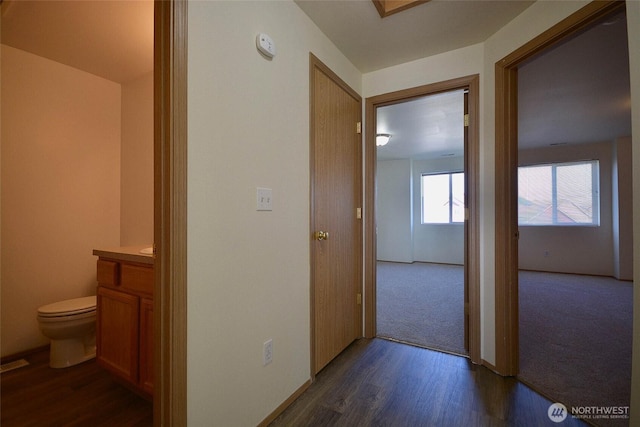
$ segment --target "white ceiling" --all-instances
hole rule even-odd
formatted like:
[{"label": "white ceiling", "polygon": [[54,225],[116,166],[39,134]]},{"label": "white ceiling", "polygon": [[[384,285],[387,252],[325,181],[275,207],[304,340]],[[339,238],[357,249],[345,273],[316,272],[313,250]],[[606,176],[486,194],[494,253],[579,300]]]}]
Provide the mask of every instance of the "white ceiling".
[{"label": "white ceiling", "polygon": [[[518,69],[519,149],[529,149],[553,145],[576,144],[609,141],[617,137],[631,135],[630,89],[626,23],[624,12],[606,19],[574,37],[531,59]],[[378,149],[378,159],[431,158],[463,155],[462,96],[455,93],[434,95],[414,101],[379,108],[377,112],[378,132],[393,135],[388,145]]]},{"label": "white ceiling", "polygon": [[524,149],[553,144],[576,144],[607,141],[617,137],[631,135],[631,102],[626,17],[623,12],[603,21],[537,57],[532,58],[529,62],[518,69],[519,84],[519,148]]},{"label": "white ceiling", "polygon": [[41,1],[5,0],[2,4],[2,44],[30,52],[43,57],[74,67],[119,83],[127,82],[153,70],[153,1],[145,0],[111,1]]},{"label": "white ceiling", "polygon": [[[630,134],[630,102],[625,18],[599,26],[583,36],[577,37],[519,68],[520,145],[524,148],[542,144],[595,142]],[[433,0],[382,19],[370,0],[295,0],[298,5],[363,73],[485,41],[490,36],[530,5],[532,1]],[[149,0],[107,1],[4,0],[2,4],[2,43],[69,65],[120,83],[129,81],[153,70],[153,2]],[[385,108],[378,120],[393,136],[389,145],[379,152],[391,159],[410,155],[439,156],[460,152],[460,145],[448,145],[461,140],[460,116],[452,113],[462,107],[451,104],[447,96],[439,95],[437,102],[422,100]],[[446,133],[446,129],[457,129],[458,134]],[[435,136],[436,126],[441,134]]]},{"label": "white ceiling", "polygon": [[482,42],[531,5],[534,1],[514,0],[493,1],[487,0],[433,0],[387,17],[381,18],[371,0],[294,0],[298,5],[351,61],[361,72],[365,73],[456,49]]},{"label": "white ceiling", "polygon": [[429,158],[463,156],[463,135],[464,95],[462,90],[456,90],[432,95],[397,104],[377,108],[377,133],[383,133],[392,135],[388,144],[377,149],[378,159]]}]

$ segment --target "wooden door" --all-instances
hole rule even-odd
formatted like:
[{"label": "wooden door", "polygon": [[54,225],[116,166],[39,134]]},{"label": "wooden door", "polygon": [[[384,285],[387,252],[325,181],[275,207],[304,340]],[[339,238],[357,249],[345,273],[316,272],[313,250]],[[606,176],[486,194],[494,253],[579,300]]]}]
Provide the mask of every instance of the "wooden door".
[{"label": "wooden door", "polygon": [[312,54],[310,63],[311,93],[311,223],[312,335],[312,366],[314,373],[318,372],[361,334],[362,238],[361,208],[362,204],[362,145],[359,130],[361,119],[361,98]]}]

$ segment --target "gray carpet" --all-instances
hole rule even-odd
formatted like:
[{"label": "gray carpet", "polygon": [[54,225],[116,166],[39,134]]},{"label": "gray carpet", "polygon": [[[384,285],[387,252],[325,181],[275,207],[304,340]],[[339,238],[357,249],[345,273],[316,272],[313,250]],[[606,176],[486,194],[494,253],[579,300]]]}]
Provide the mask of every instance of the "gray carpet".
[{"label": "gray carpet", "polygon": [[[623,282],[606,277],[521,271],[519,277],[520,349],[520,379],[553,399],[564,403],[568,408],[592,406],[600,407],[629,406],[630,396],[633,286],[631,282]],[[590,420],[593,424],[605,426],[627,426],[629,421],[600,418]]]},{"label": "gray carpet", "polygon": [[[552,400],[561,402],[569,407],[592,407],[629,406],[630,394],[632,324],[632,283],[618,281],[613,278],[523,271],[519,276],[520,355],[520,379]],[[457,354],[465,354],[463,339],[463,270],[461,266],[422,263],[404,264],[378,261],[377,276],[377,320],[378,336]],[[587,420],[592,424],[609,427],[626,426],[629,421],[599,418]]]},{"label": "gray carpet", "polygon": [[464,303],[463,299],[464,271],[462,266],[422,263],[407,264],[388,262],[377,262],[377,330],[378,336],[457,354],[466,354],[464,347]]}]

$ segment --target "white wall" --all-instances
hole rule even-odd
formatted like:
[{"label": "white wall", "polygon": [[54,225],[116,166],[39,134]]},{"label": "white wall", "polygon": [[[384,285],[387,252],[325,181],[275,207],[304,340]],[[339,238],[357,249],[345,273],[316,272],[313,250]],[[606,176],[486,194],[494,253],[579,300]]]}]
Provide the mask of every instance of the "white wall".
[{"label": "white wall", "polygon": [[427,173],[458,172],[464,170],[463,157],[450,157],[450,158],[426,160],[414,160],[413,175],[413,198],[414,220],[414,261],[428,262],[464,265],[464,224],[421,224],[421,175]]},{"label": "white wall", "polygon": [[[189,263],[188,412],[190,424],[254,425],[294,391],[309,375],[308,213],[308,50],[312,50],[358,91],[359,74],[318,31],[296,6],[288,2],[189,2]],[[482,359],[495,364],[494,209],[494,63],[586,4],[588,2],[538,2],[486,41],[486,43],[363,75],[361,92],[367,97],[471,74],[481,73],[480,152],[481,268],[481,313]],[[640,2],[627,2],[630,48],[632,101],[634,111],[640,111]],[[259,30],[269,33],[278,44],[279,54],[273,61],[265,61],[254,52],[254,37]],[[254,193],[257,184],[274,187],[275,211],[260,215],[253,211]],[[640,338],[634,339],[632,413],[636,416],[640,394]],[[634,197],[635,276],[640,279],[640,200]],[[274,337],[274,363],[265,368],[261,366],[262,341]],[[634,170],[640,170],[640,150],[633,150]],[[640,134],[640,115],[633,116],[633,134]],[[640,188],[640,174],[634,173],[634,188]],[[635,292],[636,313],[640,305],[640,292]],[[634,316],[635,331],[640,329],[640,316]]]},{"label": "white wall", "polygon": [[[188,425],[255,426],[310,378],[309,127],[309,51],[313,53],[360,93],[360,74],[292,1],[226,1],[204,2],[189,2],[188,21],[188,289]],[[256,51],[255,38],[260,31],[269,34],[276,44],[277,56],[270,61]],[[270,212],[256,212],[256,187],[272,188],[274,209]],[[273,363],[262,367],[262,347],[266,339],[273,339]]]},{"label": "white wall", "polygon": [[122,105],[121,109],[122,121],[121,156],[121,213],[120,242],[121,246],[148,245],[153,244],[153,204],[154,200],[153,137],[154,133],[153,108],[153,71],[122,84]]},{"label": "white wall", "polygon": [[600,225],[596,227],[590,226],[520,226],[519,253],[519,268],[529,270],[614,276],[612,197],[612,142],[590,144],[557,146],[528,150],[520,150],[518,154],[519,165],[531,165],[543,163],[566,162],[585,160],[599,160],[600,192]]},{"label": "white wall", "polygon": [[153,239],[153,72],[122,85],[24,51],[2,45],[2,227],[2,357],[46,345],[48,340],[40,333],[36,319],[38,306],[62,300],[95,294],[95,258],[91,251],[97,247],[113,247],[122,245],[151,244]]},{"label": "white wall", "polygon": [[377,179],[376,186],[376,220],[377,242],[377,260],[410,263],[414,261],[413,250],[413,205],[412,168],[412,161],[408,158],[398,160],[383,160],[377,162],[376,175]]},{"label": "white wall", "polygon": [[[588,159],[600,160],[600,227],[566,227],[520,226],[519,267],[526,270],[532,270],[612,276],[625,280],[632,280],[631,213],[632,192],[631,185],[631,138],[620,138],[616,141],[581,145],[570,145],[519,151],[520,165],[578,161]],[[462,158],[428,160],[378,160],[376,198],[378,260],[401,262],[426,262],[464,264],[464,229],[462,224],[421,224],[421,190],[420,179],[422,174],[462,171]],[[411,200],[407,200],[408,193],[412,193]],[[622,195],[619,201],[617,197],[619,191]]]},{"label": "white wall", "polygon": [[381,160],[377,162],[376,177],[376,214],[377,236],[377,260],[411,263],[415,261],[462,265],[464,261],[464,226],[460,224],[422,224],[421,215],[421,174],[461,171],[464,166],[462,157],[452,158],[424,160],[413,159]]},{"label": "white wall", "polygon": [[613,251],[614,277],[623,280],[633,280],[633,197],[632,176],[633,172],[632,165],[632,142],[631,137],[622,137],[613,142],[612,187],[613,211],[612,215],[613,229]]},{"label": "white wall", "polygon": [[38,306],[62,300],[95,294],[95,258],[91,252],[95,246],[115,246],[119,245],[120,207],[120,139],[121,135],[120,108],[121,98],[120,85],[78,70],[2,44],[2,227],[2,356],[9,355],[47,344],[47,339],[40,333],[36,319]]}]

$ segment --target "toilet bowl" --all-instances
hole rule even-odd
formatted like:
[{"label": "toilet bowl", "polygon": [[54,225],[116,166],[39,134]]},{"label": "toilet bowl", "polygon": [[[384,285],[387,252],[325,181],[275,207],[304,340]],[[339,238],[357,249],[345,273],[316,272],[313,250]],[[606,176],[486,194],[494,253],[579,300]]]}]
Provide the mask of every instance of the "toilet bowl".
[{"label": "toilet bowl", "polygon": [[75,365],[95,357],[96,351],[95,341],[96,323],[96,296],[91,296],[61,301],[40,307],[38,311],[38,321],[41,332],[51,340],[49,365],[53,368],[63,368]]}]

